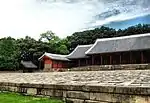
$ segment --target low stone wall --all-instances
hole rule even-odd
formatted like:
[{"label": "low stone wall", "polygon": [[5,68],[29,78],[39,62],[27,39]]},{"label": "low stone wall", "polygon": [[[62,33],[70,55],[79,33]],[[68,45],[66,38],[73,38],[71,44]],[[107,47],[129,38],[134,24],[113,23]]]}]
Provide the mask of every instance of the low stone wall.
[{"label": "low stone wall", "polygon": [[59,72],[74,71],[97,71],[112,70],[149,70],[150,68],[150,64],[122,64],[120,65],[97,65],[85,66],[70,68],[59,68],[61,69],[57,68],[45,68],[44,67],[43,72]]},{"label": "low stone wall", "polygon": [[23,73],[23,70],[18,70],[16,71],[0,71],[0,73]]},{"label": "low stone wall", "polygon": [[0,91],[7,91],[18,92],[30,95],[42,96],[55,97],[63,99],[66,103],[150,103],[150,70],[115,70],[113,71],[92,71],[64,72],[60,72],[38,73],[1,73],[0,76]]},{"label": "low stone wall", "polygon": [[132,87],[126,87],[100,86],[94,86],[76,85],[53,85],[35,84],[31,84],[27,83],[23,84],[11,83],[0,83],[0,90],[3,91],[9,91],[23,93],[30,95],[42,96],[46,96],[59,98],[63,99],[66,103],[150,103],[150,88]]},{"label": "low stone wall", "polygon": [[125,65],[122,64],[120,65],[100,65],[86,66],[79,67],[67,69],[63,70],[65,71],[69,71],[67,70],[74,71],[93,71],[108,70],[141,70],[150,69],[150,64],[123,64]]}]

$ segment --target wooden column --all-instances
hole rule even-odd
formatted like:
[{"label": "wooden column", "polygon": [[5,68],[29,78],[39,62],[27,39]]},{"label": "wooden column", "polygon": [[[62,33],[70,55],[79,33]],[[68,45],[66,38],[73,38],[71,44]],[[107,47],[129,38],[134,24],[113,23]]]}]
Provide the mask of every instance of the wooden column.
[{"label": "wooden column", "polygon": [[144,63],[144,59],[143,52],[142,50],[140,54],[141,54],[141,63]]},{"label": "wooden column", "polygon": [[92,65],[94,65],[94,55],[92,55]]},{"label": "wooden column", "polygon": [[80,67],[81,66],[81,62],[79,58],[78,63],[78,67]]},{"label": "wooden column", "polygon": [[101,54],[100,58],[101,56],[101,65],[103,65],[103,58]]},{"label": "wooden column", "polygon": [[109,58],[110,56],[110,65],[112,65],[112,56],[110,54]]},{"label": "wooden column", "polygon": [[56,61],[56,68],[58,68],[58,61]]},{"label": "wooden column", "polygon": [[41,68],[41,64],[42,60],[40,60],[39,63],[39,71]]},{"label": "wooden column", "polygon": [[132,53],[131,50],[129,55],[130,59],[129,61],[131,62],[128,64],[132,64]]},{"label": "wooden column", "polygon": [[122,64],[122,57],[121,54],[123,53],[120,53],[120,64]]},{"label": "wooden column", "polygon": [[86,58],[86,67],[88,64],[88,60]]}]

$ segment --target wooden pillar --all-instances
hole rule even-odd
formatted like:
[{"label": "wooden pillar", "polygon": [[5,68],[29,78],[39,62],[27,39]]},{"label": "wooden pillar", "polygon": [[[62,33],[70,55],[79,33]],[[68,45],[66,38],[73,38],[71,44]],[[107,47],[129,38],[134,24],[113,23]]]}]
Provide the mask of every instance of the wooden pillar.
[{"label": "wooden pillar", "polygon": [[81,66],[81,62],[79,58],[78,63],[78,67],[80,67]]},{"label": "wooden pillar", "polygon": [[110,65],[112,65],[112,56],[110,54],[109,58],[110,56]]},{"label": "wooden pillar", "polygon": [[131,50],[129,55],[130,59],[129,61],[131,62],[128,64],[132,64],[132,53]]},{"label": "wooden pillar", "polygon": [[58,67],[58,61],[56,61],[56,70]]},{"label": "wooden pillar", "polygon": [[53,64],[54,62],[52,60],[51,68],[53,68]]},{"label": "wooden pillar", "polygon": [[41,68],[41,64],[42,60],[40,60],[39,63],[39,71]]},{"label": "wooden pillar", "polygon": [[94,65],[94,55],[92,55],[92,65]]},{"label": "wooden pillar", "polygon": [[142,50],[140,54],[141,54],[141,63],[144,63],[144,59],[143,52]]},{"label": "wooden pillar", "polygon": [[119,59],[121,65],[122,63],[122,53],[120,53],[120,61]]},{"label": "wooden pillar", "polygon": [[88,60],[86,58],[86,67],[88,64]]},{"label": "wooden pillar", "polygon": [[101,54],[100,58],[101,56],[101,65],[103,65],[103,58]]}]

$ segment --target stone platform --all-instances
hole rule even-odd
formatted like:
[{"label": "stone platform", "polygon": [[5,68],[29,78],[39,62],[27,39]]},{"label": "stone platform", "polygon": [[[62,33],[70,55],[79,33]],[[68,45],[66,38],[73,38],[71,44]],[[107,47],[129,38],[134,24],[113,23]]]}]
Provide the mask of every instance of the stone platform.
[{"label": "stone platform", "polygon": [[118,70],[114,71],[91,71],[73,72],[59,72],[41,73],[0,73],[0,82],[20,83],[24,83],[39,84],[50,84],[73,85],[88,85],[107,86],[129,86],[146,87],[150,87],[150,70]]},{"label": "stone platform", "polygon": [[66,102],[69,101],[72,103],[150,103],[150,70],[117,70],[115,71],[93,71],[71,72],[62,72],[40,73],[0,73],[0,89],[3,90],[13,91],[35,95],[40,95],[63,98]]}]

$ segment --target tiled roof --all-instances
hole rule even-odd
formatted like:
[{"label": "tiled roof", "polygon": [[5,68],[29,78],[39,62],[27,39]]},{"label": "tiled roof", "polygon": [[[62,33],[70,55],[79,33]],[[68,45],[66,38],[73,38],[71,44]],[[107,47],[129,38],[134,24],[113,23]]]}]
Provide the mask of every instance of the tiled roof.
[{"label": "tiled roof", "polygon": [[45,53],[38,59],[40,60],[41,59],[45,56],[46,56],[52,59],[53,60],[58,60],[65,61],[69,61],[69,59],[65,57],[68,55],[53,54],[51,53]]},{"label": "tiled roof", "polygon": [[38,67],[34,64],[32,63],[34,62],[28,61],[21,61],[21,64],[26,68],[36,68]]},{"label": "tiled roof", "polygon": [[147,34],[141,34],[129,36],[117,37],[111,38],[97,39],[93,46],[88,50],[87,49],[86,54],[95,54],[104,53],[117,52],[128,51],[141,50],[146,49],[150,49],[150,33],[145,33]]},{"label": "tiled roof", "polygon": [[93,44],[89,45],[79,45],[74,49],[75,50],[71,52],[67,57],[67,58],[72,59],[83,58],[87,58],[88,56],[87,57],[85,53],[92,45]]}]

